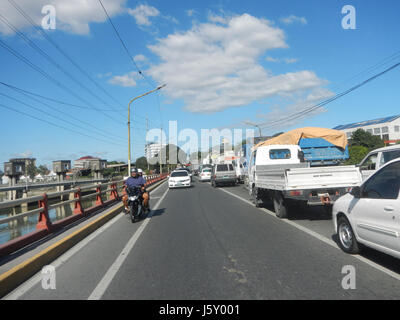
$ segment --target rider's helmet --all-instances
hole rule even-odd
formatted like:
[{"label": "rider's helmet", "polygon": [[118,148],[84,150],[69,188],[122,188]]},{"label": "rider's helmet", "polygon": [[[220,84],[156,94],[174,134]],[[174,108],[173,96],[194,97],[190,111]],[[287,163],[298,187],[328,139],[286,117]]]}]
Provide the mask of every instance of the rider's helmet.
[{"label": "rider's helmet", "polygon": [[137,175],[138,171],[136,168],[132,168],[131,170],[131,174],[134,173],[136,173]]},{"label": "rider's helmet", "polygon": [[138,170],[137,170],[139,175],[142,175],[143,174],[143,170],[139,168]]}]

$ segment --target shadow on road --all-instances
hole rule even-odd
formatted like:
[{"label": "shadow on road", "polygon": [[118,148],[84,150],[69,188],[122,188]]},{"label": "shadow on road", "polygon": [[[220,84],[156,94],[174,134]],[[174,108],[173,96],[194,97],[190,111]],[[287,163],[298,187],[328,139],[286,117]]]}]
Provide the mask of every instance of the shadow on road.
[{"label": "shadow on road", "polygon": [[155,217],[160,216],[165,212],[165,208],[163,208],[161,209],[153,210],[152,212],[152,216],[150,217]]},{"label": "shadow on road", "polygon": [[[373,249],[360,245],[361,247],[361,251],[359,255],[385,268],[386,268],[395,273],[400,274],[400,266],[399,259],[396,258],[389,255]],[[337,234],[333,234],[331,238],[338,246],[339,247],[338,243],[339,241]]]}]

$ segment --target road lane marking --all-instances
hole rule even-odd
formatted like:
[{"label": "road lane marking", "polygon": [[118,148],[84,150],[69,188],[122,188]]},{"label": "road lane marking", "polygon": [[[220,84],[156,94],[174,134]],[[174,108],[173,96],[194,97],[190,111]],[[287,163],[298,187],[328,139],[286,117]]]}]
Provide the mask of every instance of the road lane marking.
[{"label": "road lane marking", "polygon": [[[296,228],[329,245],[336,249],[341,251],[341,250],[334,241],[311,230],[305,227],[287,219],[281,219],[276,217],[275,213],[265,208],[257,208],[264,212],[265,212],[274,218],[278,220],[286,223]],[[350,255],[353,257],[384,273],[400,281],[400,274],[392,271],[362,256],[358,255]],[[220,190],[254,207],[253,203],[229,191],[220,188]]]},{"label": "road lane marking", "polygon": [[[50,264],[57,269],[69,260],[73,256],[82,249],[90,242],[107,229],[122,218],[125,217],[125,214],[119,214],[101,227],[66,252]],[[25,282],[10,293],[1,299],[3,300],[17,300],[31,289],[42,281],[42,274],[40,270],[38,273]],[[166,182],[162,183],[154,189],[150,191],[151,194],[163,186]]]},{"label": "road lane marking", "polygon": [[122,265],[139,238],[142,233],[148,224],[155,210],[157,210],[160,204],[170,189],[167,189],[157,203],[154,208],[149,215],[137,230],[128,242],[112,265],[110,267],[99,283],[88,298],[88,300],[100,300],[109,286]]}]

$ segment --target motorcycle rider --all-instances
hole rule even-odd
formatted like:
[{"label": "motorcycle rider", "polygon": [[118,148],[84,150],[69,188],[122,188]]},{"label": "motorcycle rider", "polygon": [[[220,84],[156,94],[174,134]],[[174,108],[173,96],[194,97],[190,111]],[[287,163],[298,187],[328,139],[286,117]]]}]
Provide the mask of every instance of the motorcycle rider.
[{"label": "motorcycle rider", "polygon": [[[150,211],[149,200],[150,202],[149,194],[145,188],[142,189],[143,193],[143,205],[144,207],[147,211],[148,212]],[[143,170],[139,168],[138,171],[138,175],[144,179],[145,182],[145,179],[143,177]]]},{"label": "motorcycle rider", "polygon": [[[144,178],[138,174],[138,170],[134,167],[131,171],[131,177],[128,178],[125,183],[127,188],[141,187],[143,202],[143,207],[148,209],[146,210],[150,210],[148,204],[149,196],[144,187],[144,186],[146,182]],[[128,212],[129,211],[128,204],[128,194],[126,194],[123,198],[123,202],[125,207],[125,211]]]}]

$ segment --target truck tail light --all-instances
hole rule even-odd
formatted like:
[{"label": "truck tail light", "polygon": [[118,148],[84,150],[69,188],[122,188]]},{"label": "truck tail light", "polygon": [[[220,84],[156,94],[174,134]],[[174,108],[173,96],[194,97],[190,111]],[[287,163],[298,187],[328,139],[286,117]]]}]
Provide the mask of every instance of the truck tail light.
[{"label": "truck tail light", "polygon": [[303,191],[299,190],[293,190],[295,191],[290,191],[290,195],[293,196],[299,196],[303,195]]}]

